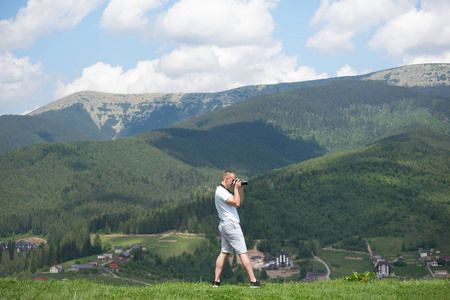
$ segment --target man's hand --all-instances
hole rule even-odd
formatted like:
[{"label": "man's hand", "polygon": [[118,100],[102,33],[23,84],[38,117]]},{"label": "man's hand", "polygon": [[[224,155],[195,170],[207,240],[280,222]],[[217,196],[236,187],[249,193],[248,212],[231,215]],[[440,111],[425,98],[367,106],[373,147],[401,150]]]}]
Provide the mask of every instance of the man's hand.
[{"label": "man's hand", "polygon": [[234,189],[237,189],[242,188],[243,190],[244,185],[243,187],[241,180],[236,180],[238,181],[235,181],[234,185]]}]

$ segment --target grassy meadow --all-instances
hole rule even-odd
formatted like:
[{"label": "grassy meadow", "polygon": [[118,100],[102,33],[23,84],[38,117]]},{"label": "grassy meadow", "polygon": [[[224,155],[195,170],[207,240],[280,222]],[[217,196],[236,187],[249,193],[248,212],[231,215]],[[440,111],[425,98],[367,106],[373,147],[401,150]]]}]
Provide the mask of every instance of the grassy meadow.
[{"label": "grassy meadow", "polygon": [[115,246],[140,245],[151,252],[159,255],[164,260],[171,256],[176,255],[176,256],[180,255],[184,252],[189,253],[193,253],[200,244],[202,240],[205,240],[202,235],[182,233],[176,233],[173,231],[160,234],[138,235],[101,235],[102,244],[110,243],[112,250],[112,254]]},{"label": "grassy meadow", "polygon": [[359,254],[353,253],[328,250],[321,249],[319,254],[322,259],[326,262],[331,270],[331,278],[334,279],[341,278],[345,276],[349,276],[354,271],[361,273],[367,271],[373,272],[375,267],[372,263],[369,254]]},{"label": "grassy meadow", "polygon": [[264,287],[257,289],[251,289],[248,284],[226,284],[214,289],[209,283],[168,283],[151,286],[116,286],[86,281],[58,281],[54,280],[40,281],[21,281],[9,278],[0,280],[0,298],[5,299],[127,299],[409,299],[446,299],[450,293],[450,285],[448,280],[417,281],[382,280],[364,283],[350,282],[338,280],[310,283],[302,283],[268,284]]}]

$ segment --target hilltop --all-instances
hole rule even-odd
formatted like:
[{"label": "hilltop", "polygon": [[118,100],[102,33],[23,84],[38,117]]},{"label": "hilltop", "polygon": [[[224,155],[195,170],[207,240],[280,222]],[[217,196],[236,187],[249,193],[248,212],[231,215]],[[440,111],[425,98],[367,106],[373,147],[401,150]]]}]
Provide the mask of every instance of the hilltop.
[{"label": "hilltop", "polygon": [[450,64],[419,64],[417,65],[410,65],[376,72],[361,76],[363,80],[376,80],[383,81],[391,85],[410,87],[414,88],[429,87],[444,86],[449,87],[450,83]]}]

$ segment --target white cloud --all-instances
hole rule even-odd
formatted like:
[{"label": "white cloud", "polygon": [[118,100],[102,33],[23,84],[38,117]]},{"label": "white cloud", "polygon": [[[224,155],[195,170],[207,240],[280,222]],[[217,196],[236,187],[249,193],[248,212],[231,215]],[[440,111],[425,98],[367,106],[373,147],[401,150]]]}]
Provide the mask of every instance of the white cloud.
[{"label": "white cloud", "polygon": [[56,98],[62,97],[83,90],[91,90],[118,93],[175,92],[216,92],[250,84],[275,83],[290,81],[300,81],[328,77],[325,73],[317,74],[314,68],[297,66],[297,59],[293,57],[288,57],[280,53],[281,45],[277,43],[274,47],[268,48],[253,46],[241,46],[225,48],[214,46],[190,47],[183,47],[152,61],[141,61],[135,67],[125,72],[121,66],[112,67],[111,65],[100,62],[83,70],[82,76],[67,85],[60,81],[54,94]]},{"label": "white cloud", "polygon": [[344,32],[340,32],[333,29],[324,29],[312,37],[307,40],[306,47],[311,48],[319,50],[323,54],[328,55],[332,55],[338,53],[351,52],[356,48],[351,41],[355,34],[355,32],[351,31]]},{"label": "white cloud", "polygon": [[427,54],[419,55],[405,55],[403,58],[403,62],[408,65],[413,64],[435,63],[450,63],[450,50],[447,50],[447,51],[441,54],[425,55]]},{"label": "white cloud", "polygon": [[139,35],[146,35],[150,30],[150,21],[148,16],[146,15],[149,11],[158,7],[165,1],[163,0],[111,0],[103,12],[102,18],[100,22],[102,28],[112,31],[114,33],[122,35],[134,34]]},{"label": "white cloud", "polygon": [[358,75],[358,72],[350,66],[347,63],[346,65],[341,68],[341,69],[336,72],[338,77],[349,76],[354,76]]},{"label": "white cloud", "polygon": [[271,35],[275,27],[272,17],[269,10],[274,8],[278,2],[274,0],[252,0],[248,1],[228,0],[181,0],[175,4],[164,14],[158,19],[159,29],[162,34],[176,43],[188,45],[215,45],[219,46],[254,45],[265,45],[271,42]]},{"label": "white cloud", "polygon": [[40,0],[29,0],[26,7],[21,8],[17,14],[15,19],[3,20],[0,21],[0,52],[9,51],[30,46],[34,43],[35,39],[58,30],[70,29],[77,25],[87,14],[98,6],[103,0]]},{"label": "white cloud", "polygon": [[16,58],[12,53],[0,54],[0,57],[0,84],[0,106],[2,110],[6,112],[8,110],[21,105],[27,106],[36,100],[36,95],[40,92],[42,85],[46,80],[46,76],[42,75],[40,62],[34,65],[30,62],[28,57]]},{"label": "white cloud", "polygon": [[[84,69],[81,76],[70,83],[58,82],[54,95],[58,98],[83,90],[91,90],[119,93],[173,92],[216,92],[250,84],[273,83],[308,80],[328,77],[325,73],[317,74],[314,68],[297,65],[297,57],[290,57],[283,54],[281,43],[272,38],[275,25],[269,10],[274,9],[279,0],[251,0],[247,1],[231,0],[179,0],[155,21],[160,35],[179,47],[157,59],[138,62],[135,67],[125,71],[121,66],[113,66],[100,62]],[[144,19],[141,25],[146,26],[144,12],[150,9],[149,1],[145,3],[138,15]],[[124,2],[113,0],[108,8],[118,5],[115,10],[126,9]],[[105,9],[104,18],[107,14]]]},{"label": "white cloud", "polygon": [[367,44],[370,49],[376,51],[386,51],[389,57],[405,64],[435,62],[450,62],[450,24],[448,20],[450,13],[450,2],[445,0],[346,0],[336,1],[326,0],[321,2],[320,7],[309,24],[319,32],[309,38],[306,44],[307,48],[314,49],[328,55],[351,52],[355,50],[354,40],[358,36],[376,31]]},{"label": "white cloud", "polygon": [[389,21],[382,27],[378,30],[369,43],[369,47],[373,50],[379,50],[386,51],[389,56],[395,59],[401,59],[404,64],[432,62],[450,62],[449,58],[450,54],[450,24],[448,21],[450,14],[450,2],[446,1],[421,1],[420,9],[415,7],[404,13],[397,16]]},{"label": "white cloud", "polygon": [[324,0],[310,22],[310,26],[319,30],[315,35],[309,38],[306,44],[307,48],[315,49],[325,54],[330,55],[339,53],[352,52],[355,48],[353,40],[357,35],[367,32],[374,26],[376,26],[385,21],[414,7],[416,1],[412,0],[344,0],[338,1]]}]

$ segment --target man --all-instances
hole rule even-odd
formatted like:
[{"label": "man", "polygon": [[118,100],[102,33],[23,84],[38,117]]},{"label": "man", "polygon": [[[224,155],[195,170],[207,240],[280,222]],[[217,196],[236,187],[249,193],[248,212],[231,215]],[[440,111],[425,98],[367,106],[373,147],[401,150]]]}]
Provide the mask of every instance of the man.
[{"label": "man", "polygon": [[[218,287],[220,284],[220,277],[224,263],[230,253],[233,253],[233,248],[240,257],[242,264],[248,275],[251,282],[251,288],[257,288],[263,285],[255,278],[248,254],[243,234],[240,225],[240,221],[237,209],[242,203],[244,198],[242,181],[236,180],[236,175],[231,170],[226,170],[223,175],[221,184],[217,187],[215,195],[215,205],[220,219],[219,228],[221,236],[221,252],[216,260],[215,279],[213,282],[213,287]],[[227,190],[234,185],[234,195]]]}]

